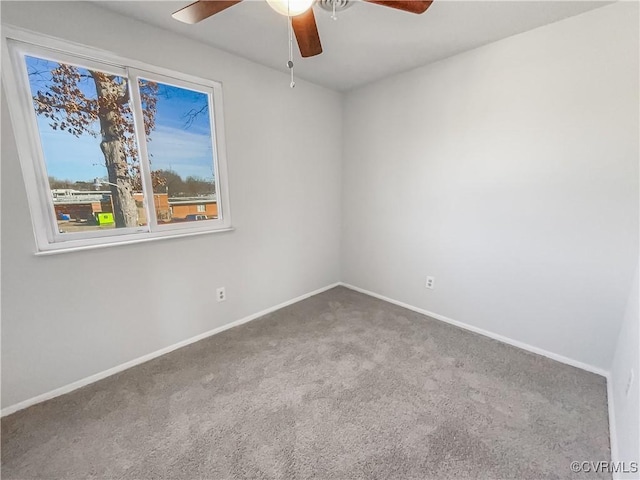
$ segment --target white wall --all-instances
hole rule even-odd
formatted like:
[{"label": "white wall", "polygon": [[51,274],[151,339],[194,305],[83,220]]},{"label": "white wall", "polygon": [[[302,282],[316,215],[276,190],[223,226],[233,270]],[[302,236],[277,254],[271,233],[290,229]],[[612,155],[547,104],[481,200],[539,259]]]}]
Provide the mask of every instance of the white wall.
[{"label": "white wall", "polygon": [[[635,461],[640,464],[640,360],[639,350],[640,334],[639,289],[639,272],[637,268],[629,297],[622,326],[618,338],[611,370],[612,396],[608,401],[613,402],[613,410],[615,414],[615,421],[614,430],[616,434],[618,461],[630,462]],[[627,387],[630,373],[633,369],[634,379],[627,395]],[[620,478],[638,478],[638,474],[634,475],[620,476]]]},{"label": "white wall", "polygon": [[[7,407],[332,283],[339,281],[341,117],[341,95],[300,80],[292,92],[286,72],[277,72],[170,33],[81,2],[1,2],[3,22],[100,48],[148,63],[223,82],[232,216],[235,232],[162,241],[44,257],[34,257],[35,246],[27,202],[6,105],[2,104],[2,406]],[[217,286],[227,286],[227,302],[217,303],[213,296]]]},{"label": "white wall", "polygon": [[[352,91],[347,95],[344,119],[342,280],[358,287],[545,350],[608,371],[638,255],[638,110],[639,98],[638,3],[624,2],[585,13]],[[435,290],[425,289],[425,275],[435,276]]]}]

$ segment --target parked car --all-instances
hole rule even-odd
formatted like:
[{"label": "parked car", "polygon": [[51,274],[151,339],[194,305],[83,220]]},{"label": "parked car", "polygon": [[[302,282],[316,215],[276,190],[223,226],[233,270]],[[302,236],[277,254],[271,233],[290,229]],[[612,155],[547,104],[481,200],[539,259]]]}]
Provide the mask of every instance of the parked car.
[{"label": "parked car", "polygon": [[201,214],[190,214],[185,217],[186,222],[187,221],[193,221],[202,220],[206,220],[208,219],[207,215]]}]

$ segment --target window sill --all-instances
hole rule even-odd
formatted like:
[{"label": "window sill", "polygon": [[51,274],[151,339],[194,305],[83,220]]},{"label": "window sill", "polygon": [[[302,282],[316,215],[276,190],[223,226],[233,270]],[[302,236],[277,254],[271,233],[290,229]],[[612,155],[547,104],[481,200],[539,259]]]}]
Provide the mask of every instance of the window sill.
[{"label": "window sill", "polygon": [[34,256],[46,256],[88,250],[99,249],[140,243],[189,237],[235,231],[234,227],[226,227],[213,230],[193,231],[189,232],[175,233],[152,236],[147,235],[136,238],[129,238],[125,240],[114,241],[107,243],[103,243],[88,245],[82,245],[66,246],[62,243],[50,244],[36,252]]}]

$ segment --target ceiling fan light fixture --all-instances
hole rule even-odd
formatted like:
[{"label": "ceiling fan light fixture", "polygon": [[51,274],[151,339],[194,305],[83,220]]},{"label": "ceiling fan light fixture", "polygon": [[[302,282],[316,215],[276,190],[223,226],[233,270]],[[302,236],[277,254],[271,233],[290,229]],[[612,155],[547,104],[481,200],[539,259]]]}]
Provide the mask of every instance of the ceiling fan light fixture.
[{"label": "ceiling fan light fixture", "polygon": [[307,11],[313,4],[314,0],[266,0],[270,7],[280,14],[286,16],[291,16],[291,17],[299,15]]},{"label": "ceiling fan light fixture", "polygon": [[334,11],[339,12],[347,9],[353,4],[353,0],[317,0],[317,4],[323,9],[330,12]]}]

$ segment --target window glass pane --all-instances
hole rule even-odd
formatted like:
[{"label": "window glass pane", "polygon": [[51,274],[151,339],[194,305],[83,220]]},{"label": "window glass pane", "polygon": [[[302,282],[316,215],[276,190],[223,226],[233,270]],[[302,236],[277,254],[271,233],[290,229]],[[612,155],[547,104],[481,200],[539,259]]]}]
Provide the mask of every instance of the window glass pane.
[{"label": "window glass pane", "polygon": [[154,191],[154,200],[158,224],[164,224],[218,219],[218,205],[216,195],[215,170],[214,164],[209,95],[202,92],[158,82],[140,79],[139,84],[142,97],[148,89],[153,89],[157,92],[155,105],[156,111],[153,128],[145,130]]},{"label": "window glass pane", "polygon": [[[64,233],[81,232],[146,225],[146,214],[143,201],[137,152],[127,79],[121,76],[31,56],[24,56],[43,154],[59,232]],[[151,106],[144,119],[153,118],[153,102],[144,102],[143,108]]]}]

